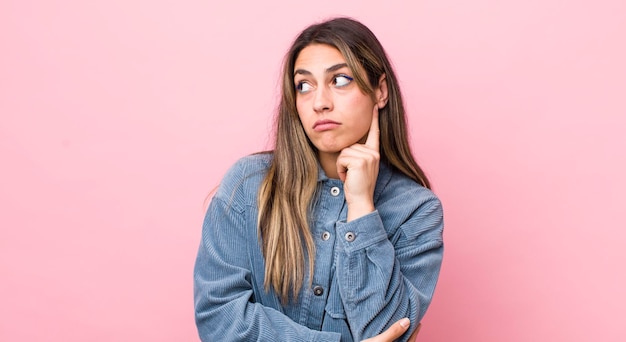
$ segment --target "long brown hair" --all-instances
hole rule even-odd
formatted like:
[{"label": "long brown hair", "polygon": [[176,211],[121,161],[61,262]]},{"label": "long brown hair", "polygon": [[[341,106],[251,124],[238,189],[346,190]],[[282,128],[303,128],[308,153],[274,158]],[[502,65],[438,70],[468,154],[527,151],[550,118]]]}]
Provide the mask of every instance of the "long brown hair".
[{"label": "long brown hair", "polygon": [[282,95],[275,124],[275,144],[271,164],[259,191],[259,214],[258,223],[265,263],[265,289],[273,288],[284,304],[296,296],[304,283],[306,268],[311,282],[315,256],[314,242],[309,227],[309,215],[317,187],[318,171],[317,151],[309,140],[299,119],[296,107],[296,93],[294,83],[294,66],[299,53],[309,44],[324,44],[337,48],[343,55],[360,89],[366,94],[373,95],[381,77],[385,74],[388,91],[388,102],[379,112],[381,162],[385,162],[425,187],[430,188],[429,181],[414,159],[409,146],[404,107],[398,83],[393,70],[384,50],[376,37],[366,26],[350,18],[337,18],[307,27],[295,40],[287,54],[283,65],[282,84]]}]

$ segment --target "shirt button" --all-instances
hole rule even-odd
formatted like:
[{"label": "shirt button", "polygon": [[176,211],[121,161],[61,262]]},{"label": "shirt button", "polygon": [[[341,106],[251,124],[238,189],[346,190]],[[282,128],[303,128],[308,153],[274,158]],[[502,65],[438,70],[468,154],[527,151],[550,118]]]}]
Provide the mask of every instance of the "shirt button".
[{"label": "shirt button", "polygon": [[340,190],[339,187],[332,187],[330,191],[331,195],[336,197],[337,196],[340,194]]},{"label": "shirt button", "polygon": [[315,296],[321,296],[324,292],[324,291],[323,287],[319,286],[315,286],[313,289],[313,292]]},{"label": "shirt button", "polygon": [[326,231],[324,232],[323,232],[322,236],[322,240],[327,241],[330,237],[330,233]]},{"label": "shirt button", "polygon": [[350,242],[354,241],[355,237],[356,237],[354,233],[353,232],[349,232],[345,234],[345,239],[349,242]]}]

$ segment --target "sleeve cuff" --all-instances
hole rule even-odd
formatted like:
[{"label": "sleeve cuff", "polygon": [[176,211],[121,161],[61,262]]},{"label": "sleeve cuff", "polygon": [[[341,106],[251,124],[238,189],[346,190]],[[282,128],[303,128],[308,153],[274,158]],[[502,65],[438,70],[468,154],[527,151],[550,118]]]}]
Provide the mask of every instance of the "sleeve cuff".
[{"label": "sleeve cuff", "polygon": [[336,227],[336,231],[343,247],[346,252],[351,252],[362,249],[380,242],[380,241],[387,240],[387,234],[377,209],[373,212],[349,222],[341,221],[337,222]]}]

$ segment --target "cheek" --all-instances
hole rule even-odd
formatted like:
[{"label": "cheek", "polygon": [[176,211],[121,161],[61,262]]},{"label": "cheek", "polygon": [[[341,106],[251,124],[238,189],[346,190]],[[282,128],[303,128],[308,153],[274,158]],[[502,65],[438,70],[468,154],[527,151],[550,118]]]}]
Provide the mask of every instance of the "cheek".
[{"label": "cheek", "polygon": [[362,93],[359,89],[355,89],[350,95],[344,97],[344,106],[350,107],[359,112],[368,108],[373,109],[374,102],[371,97],[367,95]]},{"label": "cheek", "polygon": [[303,125],[304,126],[306,127],[306,118],[303,114],[304,112],[297,106],[296,105],[297,114],[300,121]]},{"label": "cheek", "polygon": [[[369,123],[373,114],[373,108],[374,104],[372,100],[367,96],[362,95],[360,96],[354,96],[347,100],[344,105],[348,112],[351,113],[356,122],[362,123],[367,122]],[[366,125],[369,127],[369,124]]]},{"label": "cheek", "polygon": [[354,99],[351,104],[353,111],[352,110],[353,116],[355,133],[360,136],[367,134],[371,125],[374,104],[372,100],[367,96],[363,96],[358,99]]},{"label": "cheek", "polygon": [[296,109],[300,120],[306,128],[307,126],[307,122],[311,120],[310,109],[306,108],[310,108],[305,100],[298,100],[297,98],[296,103]]},{"label": "cheek", "polygon": [[306,102],[299,96],[297,96],[295,101],[296,109],[299,115],[301,114],[299,113],[303,113],[304,106],[304,102]]}]

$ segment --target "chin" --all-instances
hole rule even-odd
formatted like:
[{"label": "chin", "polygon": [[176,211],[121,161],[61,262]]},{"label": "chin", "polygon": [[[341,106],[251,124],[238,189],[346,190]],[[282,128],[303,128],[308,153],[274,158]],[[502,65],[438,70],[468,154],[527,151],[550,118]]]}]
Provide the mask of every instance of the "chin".
[{"label": "chin", "polygon": [[348,137],[344,137],[344,139],[338,139],[334,137],[330,139],[320,139],[315,142],[314,145],[319,152],[328,153],[340,153],[344,149],[357,143],[359,143],[359,139],[353,138],[345,139]]},{"label": "chin", "polygon": [[328,147],[317,147],[317,151],[320,153],[327,153],[331,154],[336,153],[340,153],[343,149],[344,148]]},{"label": "chin", "polygon": [[351,145],[337,144],[316,144],[314,145],[317,151],[323,153],[339,153],[345,148]]},{"label": "chin", "polygon": [[314,146],[317,151],[323,153],[337,153],[342,152],[340,151],[348,145],[346,145],[337,143],[336,141],[332,140],[328,139],[330,140],[322,141],[318,141],[313,143]]}]

